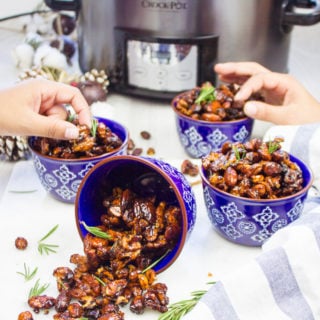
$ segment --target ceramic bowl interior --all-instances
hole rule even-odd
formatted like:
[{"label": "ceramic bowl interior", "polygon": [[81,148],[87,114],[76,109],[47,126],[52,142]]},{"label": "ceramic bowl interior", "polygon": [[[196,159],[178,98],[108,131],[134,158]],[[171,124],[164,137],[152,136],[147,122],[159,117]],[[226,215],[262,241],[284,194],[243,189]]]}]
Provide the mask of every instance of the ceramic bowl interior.
[{"label": "ceramic bowl interior", "polygon": [[29,148],[31,152],[35,168],[42,185],[54,198],[60,201],[68,203],[74,203],[77,191],[82,180],[88,171],[98,162],[110,156],[127,153],[127,147],[129,139],[129,132],[124,126],[117,122],[109,119],[95,117],[100,122],[102,122],[111,129],[111,131],[118,135],[123,142],[119,148],[109,153],[94,157],[89,157],[77,159],[63,159],[50,157],[42,154],[33,149],[33,144],[36,137],[29,137],[28,142]]},{"label": "ceramic bowl interior", "polygon": [[215,229],[225,238],[235,243],[250,246],[260,246],[273,234],[278,230],[299,218],[302,212],[304,204],[308,191],[312,184],[313,178],[312,173],[305,163],[291,155],[290,159],[299,165],[302,171],[304,180],[303,185],[303,189],[297,193],[289,196],[272,200],[259,200],[246,198],[232,195],[212,186],[207,178],[203,166],[201,169],[201,175],[203,187],[204,198],[208,216]]},{"label": "ceramic bowl interior", "polygon": [[205,156],[212,151],[217,151],[226,141],[237,142],[244,142],[250,139],[252,132],[254,121],[253,119],[246,117],[241,119],[229,121],[222,121],[212,122],[200,120],[196,120],[181,113],[177,110],[176,106],[182,94],[178,94],[171,102],[171,106],[174,111],[175,115],[177,132],[181,143],[188,155],[193,158],[200,158]]},{"label": "ceramic bowl interior", "polygon": [[[191,211],[178,186],[181,181],[184,177],[179,175],[171,176],[160,167],[165,164],[166,168],[170,168],[169,172],[175,172],[169,165],[161,161],[146,157],[126,156],[114,156],[106,159],[98,163],[86,176],[82,182],[78,192],[75,204],[75,211],[76,221],[79,233],[82,238],[88,233],[81,222],[83,221],[90,226],[96,226],[101,224],[100,218],[105,209],[102,205],[102,200],[106,195],[110,195],[113,187],[128,188],[137,194],[143,197],[152,196],[156,196],[157,201],[164,201],[168,204],[177,206],[181,209],[182,219],[182,231],[179,239],[176,245],[154,268],[157,273],[161,272],[170,266],[176,259],[179,255],[183,247],[187,237],[193,227],[195,216],[195,212]],[[183,185],[184,190],[189,188],[184,180]],[[191,188],[187,193],[193,198]],[[195,210],[194,204],[191,209]]]}]

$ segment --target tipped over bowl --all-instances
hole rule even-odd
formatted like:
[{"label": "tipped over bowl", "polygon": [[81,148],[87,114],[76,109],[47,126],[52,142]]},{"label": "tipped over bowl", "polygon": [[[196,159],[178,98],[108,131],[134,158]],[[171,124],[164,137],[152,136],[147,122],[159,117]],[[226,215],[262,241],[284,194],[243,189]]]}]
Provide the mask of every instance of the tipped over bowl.
[{"label": "tipped over bowl", "polygon": [[114,251],[119,247],[114,235],[125,238],[129,237],[132,241],[131,246],[137,249],[137,257],[129,256],[133,260],[129,263],[136,264],[141,269],[161,258],[153,268],[157,273],[161,272],[173,264],[180,254],[188,237],[193,229],[196,217],[196,204],[193,192],[185,177],[175,168],[166,162],[153,158],[132,156],[128,155],[110,157],[100,162],[90,170],[83,180],[78,191],[75,206],[75,216],[80,237],[84,240],[88,235],[88,229],[84,226],[92,226],[100,228],[111,236],[112,257],[117,256]]}]

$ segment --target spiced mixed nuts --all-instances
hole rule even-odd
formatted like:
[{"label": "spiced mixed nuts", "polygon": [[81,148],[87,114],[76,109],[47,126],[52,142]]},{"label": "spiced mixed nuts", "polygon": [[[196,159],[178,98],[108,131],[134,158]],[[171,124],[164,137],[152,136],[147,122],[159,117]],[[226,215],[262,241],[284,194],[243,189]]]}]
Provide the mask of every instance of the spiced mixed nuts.
[{"label": "spiced mixed nuts", "polygon": [[[234,98],[240,87],[235,84],[227,84],[229,85],[222,84],[218,87],[214,87],[210,82],[204,82],[201,87],[196,87],[189,91],[184,92],[178,96],[174,103],[176,110],[182,114],[197,120],[209,121],[210,122],[235,120],[245,118],[246,116],[243,110],[244,104],[245,101],[236,101]],[[262,97],[258,93],[249,98],[251,100],[262,100]]]},{"label": "spiced mixed nuts", "polygon": [[264,142],[260,139],[255,138],[245,143],[233,143],[228,142],[224,143],[220,151],[212,152],[201,160],[207,178],[212,186],[231,194],[243,197],[255,199],[275,199],[289,196],[298,192],[303,188],[303,178],[302,171],[298,164],[290,160],[289,154],[281,148],[281,143],[284,139],[278,138],[271,141]]}]

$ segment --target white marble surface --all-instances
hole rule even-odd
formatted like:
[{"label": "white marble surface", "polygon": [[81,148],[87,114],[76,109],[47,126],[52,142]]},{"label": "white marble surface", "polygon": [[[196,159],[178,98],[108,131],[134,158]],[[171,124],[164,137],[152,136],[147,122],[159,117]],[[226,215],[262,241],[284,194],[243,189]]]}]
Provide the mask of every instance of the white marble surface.
[{"label": "white marble surface", "polygon": [[[37,191],[29,193],[20,193],[12,192],[16,182],[12,173],[19,174],[32,169],[28,162],[20,162],[16,164],[0,161],[0,214],[2,223],[0,225],[0,254],[2,258],[0,277],[1,289],[0,300],[3,307],[1,313],[3,319],[14,320],[19,312],[27,308],[26,301],[28,290],[33,283],[26,283],[15,273],[22,270],[24,261],[31,266],[39,266],[39,277],[43,283],[48,282],[53,284],[48,293],[54,292],[52,275],[53,268],[60,265],[68,265],[69,254],[81,251],[81,243],[75,227],[74,218],[74,207],[57,201],[48,196],[37,182],[35,174],[33,182],[37,187]],[[170,269],[159,275],[159,280],[168,283],[171,302],[189,297],[190,291],[207,288],[206,282],[218,279],[221,274],[231,272],[241,264],[254,257],[260,252],[260,248],[251,248],[235,245],[219,237],[209,224],[204,207],[201,186],[194,187],[198,205],[198,216],[195,228],[180,257]],[[176,132],[173,114],[168,103],[114,94],[110,94],[107,103],[96,104],[93,108],[94,113],[102,114],[115,119],[127,126],[137,145],[144,148],[151,146],[155,148],[157,156],[177,166],[187,157],[179,142]],[[320,100],[320,24],[312,27],[296,27],[293,31],[289,65],[290,72],[306,85],[310,92]],[[15,26],[9,27],[0,25],[0,88],[8,86],[15,82],[19,71],[15,68],[10,52],[24,37]],[[52,242],[57,242],[60,246],[57,254],[47,257],[39,256],[36,251],[36,241],[58,222],[59,228],[57,234],[52,237]],[[18,252],[14,247],[14,238],[25,235],[31,242],[26,252]],[[254,135],[261,136],[270,124],[257,121],[254,128]],[[157,315],[151,312],[141,316],[136,316],[128,312],[126,319],[157,319]],[[148,130],[153,137],[145,142],[139,137],[142,130]],[[36,315],[34,319],[48,319],[50,316]]]}]

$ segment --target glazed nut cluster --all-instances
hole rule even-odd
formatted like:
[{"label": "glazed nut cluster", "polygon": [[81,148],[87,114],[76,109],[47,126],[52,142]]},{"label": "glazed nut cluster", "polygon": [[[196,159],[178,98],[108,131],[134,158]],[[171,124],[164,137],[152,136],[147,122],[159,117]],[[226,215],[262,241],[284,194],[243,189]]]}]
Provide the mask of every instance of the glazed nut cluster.
[{"label": "glazed nut cluster", "polygon": [[128,304],[131,311],[137,314],[143,313],[146,308],[158,311],[162,313],[168,310],[169,299],[166,294],[167,286],[163,283],[156,283],[156,273],[152,267],[152,263],[162,258],[174,247],[179,237],[181,229],[181,213],[178,207],[170,205],[163,201],[157,203],[155,197],[147,198],[138,196],[129,189],[114,188],[112,195],[104,198],[103,203],[106,212],[101,216],[101,225],[98,226],[99,230],[107,235],[106,237],[98,236],[89,232],[84,238],[84,255],[73,254],[69,261],[77,266],[73,270],[68,267],[59,267],[54,270],[53,274],[56,279],[59,295],[55,298],[44,295],[31,297],[28,302],[30,307],[36,312],[54,307],[57,313],[52,318],[56,320],[87,318],[102,320],[111,319],[120,320],[124,319],[124,312],[119,308]]},{"label": "glazed nut cluster", "polygon": [[35,137],[33,144],[33,149],[44,155],[50,156],[52,157],[66,159],[77,159],[85,157],[92,157],[111,152],[119,148],[123,142],[113,131],[102,122],[97,122],[96,127],[96,131],[94,134],[87,126],[78,124],[76,123],[79,129],[79,137],[74,140],[60,140],[42,137]]},{"label": "glazed nut cluster", "polygon": [[[207,82],[200,87],[193,88],[192,90],[183,93],[173,102],[177,111],[184,115],[194,119],[212,122],[221,121],[230,121],[247,117],[246,116],[243,110],[244,105],[244,101],[238,101],[234,100],[234,96],[238,91],[240,87],[235,84],[231,84],[225,85],[223,84],[216,88],[215,89],[211,83]],[[262,100],[260,95],[256,94],[249,99]]]},{"label": "glazed nut cluster", "polygon": [[233,143],[228,142],[224,143],[220,151],[211,153],[202,159],[202,163],[207,178],[212,186],[229,193],[238,196],[255,199],[276,199],[292,195],[303,189],[303,177],[301,169],[298,164],[291,161],[288,153],[281,149],[281,143],[283,139],[277,138],[273,140],[265,142],[259,139],[253,139],[245,143]]}]

